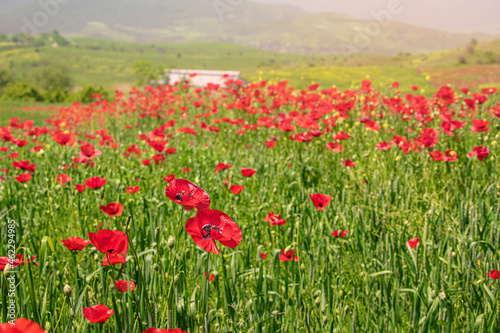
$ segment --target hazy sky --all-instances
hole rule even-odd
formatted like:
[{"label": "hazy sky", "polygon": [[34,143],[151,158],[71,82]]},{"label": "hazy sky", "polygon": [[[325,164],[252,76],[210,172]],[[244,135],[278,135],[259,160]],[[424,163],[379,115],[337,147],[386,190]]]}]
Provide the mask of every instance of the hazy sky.
[{"label": "hazy sky", "polygon": [[398,1],[404,9],[393,19],[413,24],[444,30],[456,32],[474,32],[479,31],[500,34],[500,0],[253,0],[264,3],[289,3],[312,12],[322,12],[326,11],[344,14],[354,17],[364,19],[368,19],[372,18],[372,11],[379,11],[387,8],[391,1]]}]

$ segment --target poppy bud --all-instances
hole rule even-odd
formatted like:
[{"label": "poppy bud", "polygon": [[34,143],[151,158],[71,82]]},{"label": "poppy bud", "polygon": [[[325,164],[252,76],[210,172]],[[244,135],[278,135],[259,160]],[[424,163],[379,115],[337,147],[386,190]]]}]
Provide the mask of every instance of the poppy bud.
[{"label": "poppy bud", "polygon": [[158,239],[160,231],[160,229],[161,228],[157,227],[155,229],[155,239]]},{"label": "poppy bud", "polygon": [[452,254],[452,258],[456,258],[456,253],[454,252],[452,252],[451,256]]},{"label": "poppy bud", "polygon": [[94,256],[94,260],[97,261],[99,261],[99,257],[96,253]]},{"label": "poppy bud", "polygon": [[72,292],[72,288],[68,285],[66,284],[63,289],[63,291],[66,296],[70,296]]},{"label": "poppy bud", "polygon": [[75,314],[74,310],[71,308],[70,309],[69,313],[71,318],[74,318]]},{"label": "poppy bud", "polygon": [[[343,297],[343,293],[344,294],[342,289],[341,291],[340,289],[339,293],[339,297]],[[377,292],[379,292],[378,290]]]},{"label": "poppy bud", "polygon": [[10,275],[11,268],[10,264],[8,264],[4,267],[4,271],[3,272],[6,277]]},{"label": "poppy bud", "polygon": [[286,247],[284,251],[286,253],[290,252],[292,245],[290,245]]},{"label": "poppy bud", "polygon": [[176,286],[179,282],[179,278],[180,280],[179,275],[175,275],[174,278],[174,283]]},{"label": "poppy bud", "polygon": [[48,333],[50,331],[51,327],[51,326],[50,322],[46,322],[45,327],[45,329]]},{"label": "poppy bud", "polygon": [[172,236],[169,236],[167,244],[168,248],[173,249],[175,246],[175,237],[171,235]]}]

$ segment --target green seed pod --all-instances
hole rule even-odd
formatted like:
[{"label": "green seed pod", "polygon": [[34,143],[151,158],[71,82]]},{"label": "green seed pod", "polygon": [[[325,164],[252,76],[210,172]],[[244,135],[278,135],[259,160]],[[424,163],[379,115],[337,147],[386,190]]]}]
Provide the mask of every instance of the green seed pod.
[{"label": "green seed pod", "polygon": [[68,285],[66,284],[63,289],[63,291],[66,296],[70,296],[72,292],[72,288]]},{"label": "green seed pod", "polygon": [[169,249],[173,249],[175,246],[175,237],[171,235],[172,236],[169,236],[168,240],[167,245]]},{"label": "green seed pod", "polygon": [[51,328],[51,326],[50,322],[46,322],[45,327],[46,332],[49,332]]},{"label": "green seed pod", "polygon": [[6,277],[10,275],[11,268],[10,264],[8,264],[4,267],[4,271],[3,272]]}]

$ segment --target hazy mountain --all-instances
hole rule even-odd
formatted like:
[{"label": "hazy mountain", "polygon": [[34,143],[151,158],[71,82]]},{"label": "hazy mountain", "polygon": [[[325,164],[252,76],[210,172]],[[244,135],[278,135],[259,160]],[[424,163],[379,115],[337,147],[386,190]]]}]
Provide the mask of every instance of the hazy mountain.
[{"label": "hazy mountain", "polygon": [[[393,18],[402,22],[450,32],[465,33],[481,32],[491,34],[500,34],[500,21],[498,17],[500,10],[500,1],[496,0],[420,0],[418,1],[398,1],[401,9]],[[340,0],[253,0],[261,3],[272,4],[285,3],[295,5],[313,13],[322,13],[327,12],[338,13],[361,19],[373,19],[372,13],[387,9],[391,1],[385,0],[352,0],[348,1]]]},{"label": "hazy mountain", "polygon": [[152,42],[168,41],[189,42],[209,41],[234,43],[287,52],[319,53],[360,52],[369,53],[424,52],[461,46],[474,37],[485,37],[463,34],[455,34],[437,31],[401,23],[393,20],[379,23],[375,20],[361,20],[346,16],[333,14],[311,14],[299,8],[286,4],[266,4],[249,1],[207,0],[102,0],[54,0],[47,2],[58,5],[42,7],[43,2],[24,0],[3,0],[0,10],[0,32],[13,33],[22,32],[35,33],[57,30],[66,35],[117,39],[122,40]]}]

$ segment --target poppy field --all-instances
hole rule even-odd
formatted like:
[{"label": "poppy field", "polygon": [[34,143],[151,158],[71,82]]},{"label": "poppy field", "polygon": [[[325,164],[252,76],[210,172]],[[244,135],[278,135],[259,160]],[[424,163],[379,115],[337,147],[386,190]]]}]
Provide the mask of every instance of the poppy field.
[{"label": "poppy field", "polygon": [[470,89],[444,86],[424,97],[419,86],[403,87],[397,82],[380,90],[365,79],[359,89],[324,88],[316,84],[302,90],[291,87],[286,81],[275,83],[264,81],[245,85],[240,81],[228,80],[225,86],[192,87],[188,82],[119,92],[109,101],[96,94],[94,103],[29,110],[18,117],[1,118],[0,129],[0,291],[0,332],[308,332],[500,332],[500,246],[498,161],[500,132],[500,93],[497,88]]}]

